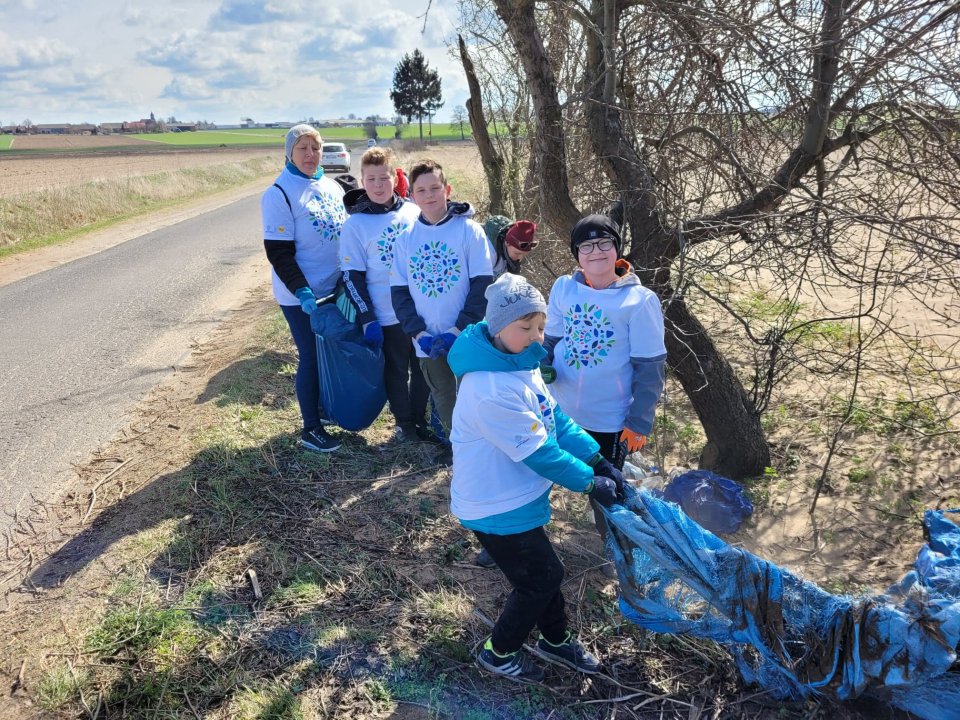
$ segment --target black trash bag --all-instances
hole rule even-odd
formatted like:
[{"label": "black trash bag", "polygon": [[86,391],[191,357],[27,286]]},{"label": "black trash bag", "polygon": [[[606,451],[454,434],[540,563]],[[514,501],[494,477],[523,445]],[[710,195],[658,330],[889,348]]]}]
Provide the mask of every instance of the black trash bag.
[{"label": "black trash bag", "polygon": [[339,427],[351,431],[360,431],[370,426],[382,410],[387,400],[383,379],[384,369],[383,351],[366,343],[362,331],[356,322],[348,321],[335,303],[321,304],[311,318],[311,325],[316,336],[318,360],[321,404],[326,417]]}]

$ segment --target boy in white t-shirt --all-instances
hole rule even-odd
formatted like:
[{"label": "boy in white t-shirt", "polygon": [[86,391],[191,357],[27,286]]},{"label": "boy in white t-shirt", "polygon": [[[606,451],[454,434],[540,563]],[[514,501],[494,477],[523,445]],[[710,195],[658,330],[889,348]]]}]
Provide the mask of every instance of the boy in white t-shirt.
[{"label": "boy in white t-shirt", "polygon": [[[392,305],[404,332],[411,338],[440,419],[449,437],[456,394],[456,381],[447,363],[447,354],[461,331],[484,316],[484,291],[492,280],[492,263],[489,245],[482,227],[472,220],[473,208],[467,203],[449,202],[451,187],[446,181],[441,166],[432,160],[423,160],[410,169],[411,195],[420,210],[419,218],[395,243],[394,260],[390,277]],[[453,460],[448,445],[436,459],[442,464],[449,465]]]},{"label": "boy in white t-shirt", "polygon": [[396,422],[395,438],[402,442],[439,441],[427,425],[426,410],[429,391],[410,340],[399,323],[391,302],[390,272],[393,264],[395,242],[417,219],[421,210],[397,192],[398,175],[395,156],[390,149],[373,146],[361,158],[361,189],[352,190],[343,197],[348,215],[340,234],[340,265],[347,294],[355,308],[367,342],[384,347],[384,384],[390,408]]},{"label": "boy in white t-shirt", "polygon": [[514,679],[540,681],[544,672],[520,651],[530,631],[536,626],[542,634],[534,649],[539,656],[586,673],[596,673],[601,665],[569,631],[561,588],[564,570],[543,528],[550,520],[550,494],[555,482],[575,492],[588,493],[591,499],[607,507],[622,497],[622,475],[599,454],[598,444],[566,416],[554,402],[540,374],[539,363],[547,356],[543,344],[546,305],[541,294],[522,277],[506,273],[488,287],[485,321],[467,327],[453,345],[448,357],[450,367],[461,380],[453,418],[453,477],[451,487],[451,511],[476,537],[514,587],[477,661],[485,669]]}]

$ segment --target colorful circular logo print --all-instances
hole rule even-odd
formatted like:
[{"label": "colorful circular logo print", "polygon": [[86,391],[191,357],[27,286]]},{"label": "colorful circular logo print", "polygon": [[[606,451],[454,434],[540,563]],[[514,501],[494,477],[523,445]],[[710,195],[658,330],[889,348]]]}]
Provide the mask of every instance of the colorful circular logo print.
[{"label": "colorful circular logo print", "polygon": [[392,269],[394,258],[394,244],[397,238],[403,231],[407,229],[407,225],[390,222],[383,230],[377,241],[377,253],[380,261],[387,270]]},{"label": "colorful circular logo print", "polygon": [[305,206],[311,217],[311,224],[323,240],[338,241],[342,225],[346,217],[346,213],[341,199],[335,197],[331,194],[314,194]]},{"label": "colorful circular logo print", "polygon": [[409,259],[410,277],[422,294],[427,297],[435,298],[449,291],[460,279],[462,272],[460,261],[456,253],[441,241],[434,241],[424,245],[414,254]]},{"label": "colorful circular logo print", "polygon": [[615,344],[614,333],[611,323],[598,306],[588,303],[578,304],[572,306],[566,313],[563,320],[566,344],[564,358],[567,365],[578,369],[599,366]]}]

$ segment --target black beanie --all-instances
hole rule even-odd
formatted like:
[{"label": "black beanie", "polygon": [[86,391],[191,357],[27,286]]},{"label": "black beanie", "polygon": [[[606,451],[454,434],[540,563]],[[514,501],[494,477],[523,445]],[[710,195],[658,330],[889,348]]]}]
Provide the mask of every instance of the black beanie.
[{"label": "black beanie", "polygon": [[573,228],[571,232],[570,248],[574,258],[578,259],[578,247],[581,243],[602,238],[614,239],[617,256],[621,256],[622,246],[622,239],[616,225],[609,217],[598,214],[592,214],[581,219]]}]

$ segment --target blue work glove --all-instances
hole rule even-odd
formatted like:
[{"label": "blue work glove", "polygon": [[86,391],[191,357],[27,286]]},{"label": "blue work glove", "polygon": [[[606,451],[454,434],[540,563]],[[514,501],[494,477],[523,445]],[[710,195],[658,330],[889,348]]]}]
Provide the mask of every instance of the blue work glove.
[{"label": "blue work glove", "polygon": [[302,309],[306,314],[311,315],[317,310],[317,302],[314,294],[310,287],[306,286],[295,291],[295,295],[299,301]]},{"label": "blue work glove", "polygon": [[383,346],[384,337],[382,327],[378,321],[375,320],[363,325],[364,337],[367,344],[375,348],[379,348]]},{"label": "blue work glove", "polygon": [[429,357],[431,354],[432,347],[435,341],[434,337],[428,334],[424,334],[416,341],[419,347],[424,354]]},{"label": "blue work glove", "polygon": [[604,476],[600,475],[594,477],[593,486],[588,492],[589,498],[606,507],[610,507],[618,502],[616,486],[613,480]]},{"label": "blue work glove", "polygon": [[545,384],[551,384],[557,379],[557,373],[555,369],[552,365],[540,364],[540,369],[541,375]]},{"label": "blue work glove", "polygon": [[449,332],[444,332],[434,338],[430,353],[430,359],[436,359],[446,357],[453,344],[456,340],[457,336]]},{"label": "blue work glove", "polygon": [[599,460],[594,464],[593,469],[594,475],[608,478],[614,482],[618,501],[622,501],[625,497],[624,484],[624,479],[622,473],[605,458],[601,456]]}]

